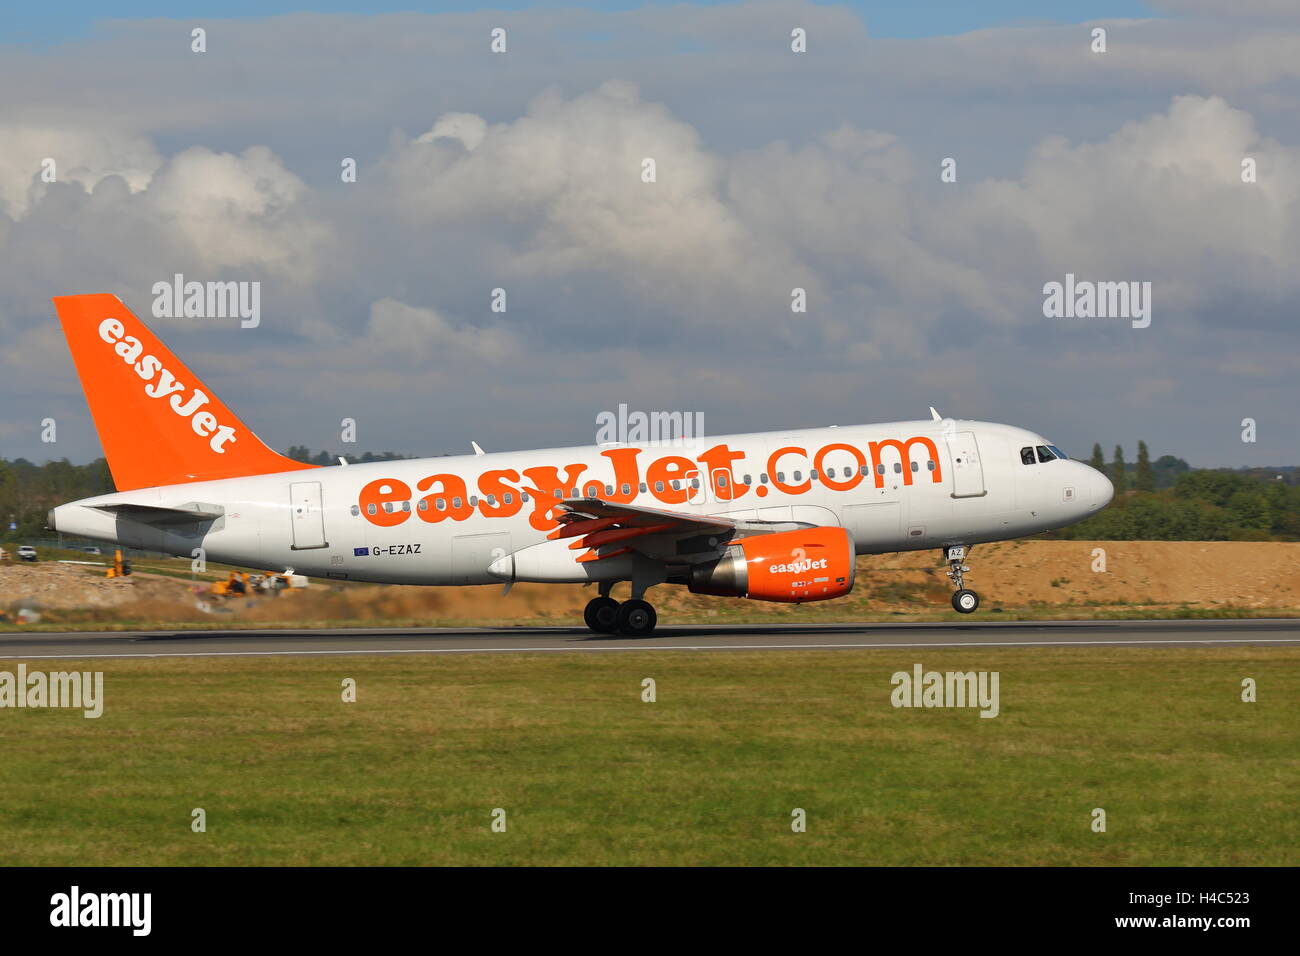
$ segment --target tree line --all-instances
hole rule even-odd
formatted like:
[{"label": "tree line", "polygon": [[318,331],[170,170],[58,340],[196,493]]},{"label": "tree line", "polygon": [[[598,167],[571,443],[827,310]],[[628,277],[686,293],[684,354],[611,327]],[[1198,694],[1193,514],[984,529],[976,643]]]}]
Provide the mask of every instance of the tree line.
[{"label": "tree line", "polygon": [[1095,444],[1088,464],[1107,475],[1115,486],[1115,498],[1108,508],[1081,523],[1045,535],[1053,538],[1109,540],[1300,540],[1300,469],[1290,465],[1282,468],[1193,469],[1181,459],[1166,455],[1152,462],[1145,442],[1138,442],[1136,463],[1126,464],[1122,447],[1116,445],[1110,463],[1106,462],[1100,444]]},{"label": "tree line", "polygon": [[378,453],[366,452],[359,456],[353,455],[340,456],[323,450],[313,455],[306,446],[291,446],[285,456],[304,463],[322,466],[339,464],[339,457],[343,457],[349,464],[396,460],[413,457],[393,452]]}]

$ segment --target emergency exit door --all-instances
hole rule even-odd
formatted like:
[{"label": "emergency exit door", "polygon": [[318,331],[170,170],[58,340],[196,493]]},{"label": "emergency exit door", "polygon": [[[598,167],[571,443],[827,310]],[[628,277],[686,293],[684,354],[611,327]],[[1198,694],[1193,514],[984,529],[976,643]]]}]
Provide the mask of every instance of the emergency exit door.
[{"label": "emergency exit door", "polygon": [[974,432],[953,432],[947,436],[947,444],[952,467],[953,483],[952,498],[978,497],[986,494],[978,444]]},{"label": "emergency exit door", "polygon": [[292,483],[290,487],[291,505],[292,549],[299,550],[323,548],[328,546],[325,537],[321,484],[313,481]]}]

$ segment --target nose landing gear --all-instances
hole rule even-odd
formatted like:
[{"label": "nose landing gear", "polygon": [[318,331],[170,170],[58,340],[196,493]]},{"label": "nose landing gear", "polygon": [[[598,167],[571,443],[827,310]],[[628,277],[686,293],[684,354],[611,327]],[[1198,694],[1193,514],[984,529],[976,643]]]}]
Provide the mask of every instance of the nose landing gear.
[{"label": "nose landing gear", "polygon": [[967,552],[966,545],[955,545],[944,547],[944,559],[949,562],[950,569],[947,574],[956,589],[951,602],[955,611],[966,614],[973,613],[979,606],[980,600],[977,593],[964,587],[964,573],[970,571],[970,567],[963,563]]}]

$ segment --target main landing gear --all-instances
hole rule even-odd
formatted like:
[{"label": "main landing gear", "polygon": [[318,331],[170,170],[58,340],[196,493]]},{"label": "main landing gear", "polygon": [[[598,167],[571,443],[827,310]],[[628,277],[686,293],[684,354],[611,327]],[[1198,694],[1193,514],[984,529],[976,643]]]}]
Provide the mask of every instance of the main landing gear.
[{"label": "main landing gear", "polygon": [[611,634],[616,633],[636,637],[646,636],[653,632],[657,622],[657,615],[652,605],[643,600],[628,600],[621,603],[606,596],[601,596],[590,601],[584,612],[584,620],[589,629],[597,633]]},{"label": "main landing gear", "polygon": [[601,633],[614,633],[617,629],[617,617],[620,603],[604,595],[593,599],[588,603],[584,611],[584,619],[588,628],[594,632]]},{"label": "main landing gear", "polygon": [[657,621],[657,615],[652,605],[643,600],[635,598],[624,602],[618,602],[608,596],[608,587],[602,587],[602,595],[590,601],[584,611],[584,620],[589,629],[597,633],[610,634],[617,633],[632,637],[646,636],[654,631]]},{"label": "main landing gear", "polygon": [[963,575],[971,569],[963,563],[967,552],[966,546],[962,545],[944,547],[944,558],[951,565],[947,574],[956,589],[951,601],[953,607],[956,611],[966,614],[973,613],[979,606],[980,600],[977,593],[964,587]]}]

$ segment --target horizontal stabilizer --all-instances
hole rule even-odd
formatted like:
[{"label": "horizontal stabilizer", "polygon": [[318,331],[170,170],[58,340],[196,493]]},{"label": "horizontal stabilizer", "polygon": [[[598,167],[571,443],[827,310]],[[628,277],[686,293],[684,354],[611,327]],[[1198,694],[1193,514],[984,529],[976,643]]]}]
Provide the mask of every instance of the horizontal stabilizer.
[{"label": "horizontal stabilizer", "polygon": [[92,506],[99,510],[144,524],[155,525],[175,525],[218,520],[226,514],[223,506],[212,504],[204,504],[195,502],[174,508],[130,503],[111,503]]}]

